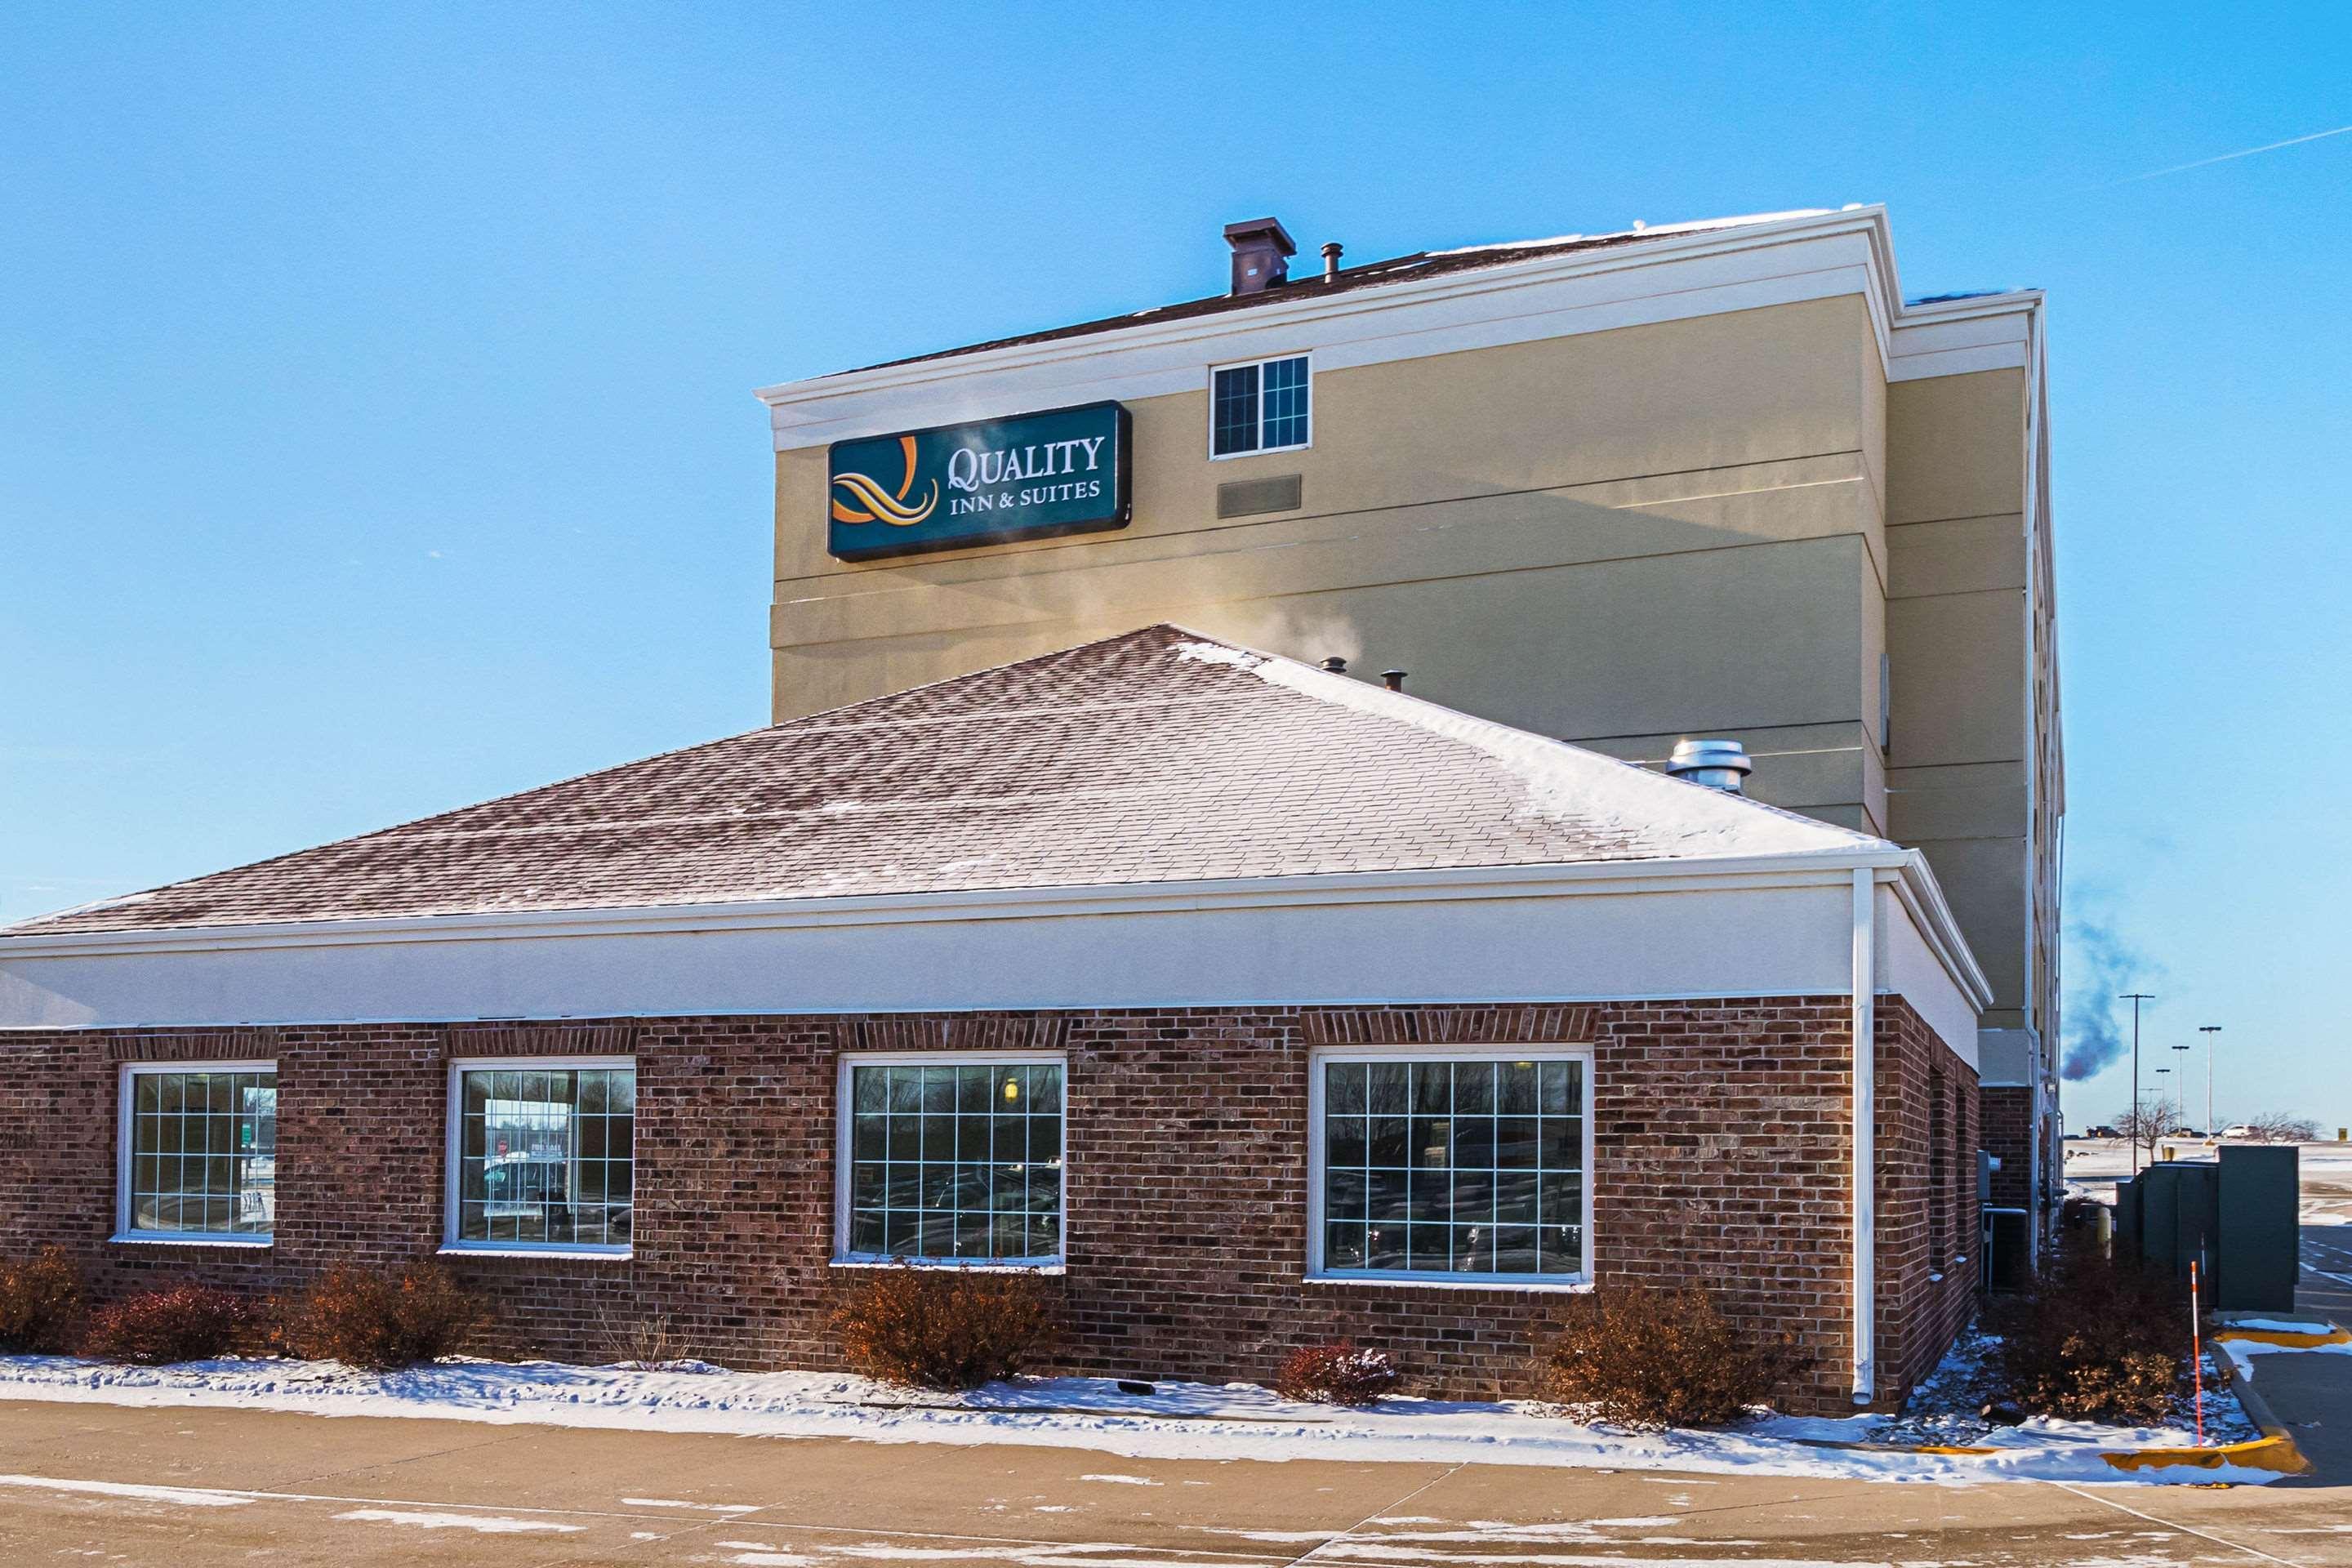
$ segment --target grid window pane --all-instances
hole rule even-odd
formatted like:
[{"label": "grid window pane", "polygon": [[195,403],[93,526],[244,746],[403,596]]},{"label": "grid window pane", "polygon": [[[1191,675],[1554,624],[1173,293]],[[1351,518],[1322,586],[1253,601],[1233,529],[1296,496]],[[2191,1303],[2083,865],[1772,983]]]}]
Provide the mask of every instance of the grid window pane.
[{"label": "grid window pane", "polygon": [[276,1163],[277,1083],[274,1068],[140,1071],[131,1074],[128,1163],[130,1226],[134,1231],[267,1237],[274,1230]]},{"label": "grid window pane", "polygon": [[455,1236],[459,1242],[565,1247],[624,1246],[629,1242],[633,1223],[635,1069],[627,1067],[574,1069],[464,1069],[458,1084],[458,1199]]},{"label": "grid window pane", "polygon": [[1265,448],[1303,446],[1308,439],[1308,391],[1307,361],[1302,357],[1267,363],[1263,368],[1261,446]]},{"label": "grid window pane", "polygon": [[1438,1060],[1323,1063],[1322,1212],[1314,1217],[1325,1240],[1324,1268],[1338,1272],[1397,1272],[1572,1277],[1582,1272],[1584,1183],[1584,1063],[1578,1061]]},{"label": "grid window pane", "polygon": [[1213,452],[1217,456],[1259,449],[1259,369],[1255,364],[1217,371],[1213,378]]},{"label": "grid window pane", "polygon": [[1034,1261],[1061,1255],[1062,1067],[1056,1063],[898,1066],[852,1064],[848,1096],[854,1160],[846,1248],[851,1257],[965,1261]]}]

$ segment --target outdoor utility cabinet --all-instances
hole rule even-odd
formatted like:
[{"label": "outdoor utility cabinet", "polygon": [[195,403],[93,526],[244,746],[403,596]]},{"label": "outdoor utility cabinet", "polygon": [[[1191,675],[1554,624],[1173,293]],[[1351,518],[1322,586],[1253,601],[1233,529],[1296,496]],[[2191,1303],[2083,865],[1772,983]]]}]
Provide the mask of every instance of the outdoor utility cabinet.
[{"label": "outdoor utility cabinet", "polygon": [[2115,1246],[2186,1279],[2190,1262],[2199,1263],[2202,1287],[2214,1310],[2292,1312],[2298,1264],[2298,1161],[2294,1147],[2223,1146],[2218,1163],[2171,1162],[2154,1164],[2117,1188]]},{"label": "outdoor utility cabinet", "polygon": [[2293,1311],[2299,1257],[2299,1150],[2287,1146],[2223,1146],[2220,1152],[2219,1180],[2220,1211],[2215,1264],[2217,1309],[2225,1311]]}]

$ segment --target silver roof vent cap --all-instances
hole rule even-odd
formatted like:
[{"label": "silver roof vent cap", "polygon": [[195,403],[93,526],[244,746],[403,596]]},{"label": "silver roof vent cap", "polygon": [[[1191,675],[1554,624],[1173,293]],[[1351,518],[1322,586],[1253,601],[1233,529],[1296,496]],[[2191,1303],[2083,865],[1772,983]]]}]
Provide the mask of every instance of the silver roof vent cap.
[{"label": "silver roof vent cap", "polygon": [[1741,742],[1732,739],[1690,739],[1678,742],[1665,769],[1668,774],[1697,784],[1735,794],[1743,794],[1743,777],[1753,771],[1753,763]]}]

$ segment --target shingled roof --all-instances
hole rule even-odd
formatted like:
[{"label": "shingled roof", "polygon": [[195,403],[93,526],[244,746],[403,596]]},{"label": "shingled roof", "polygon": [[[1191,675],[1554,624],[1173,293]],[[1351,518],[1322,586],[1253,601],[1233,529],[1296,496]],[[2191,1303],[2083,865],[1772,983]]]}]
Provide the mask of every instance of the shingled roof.
[{"label": "shingled roof", "polygon": [[1330,277],[1307,269],[1282,283],[1252,294],[1219,294],[1139,310],[857,367],[861,370],[877,370],[1005,348],[1301,300],[1328,299],[1349,292],[1444,275],[1507,266],[1570,253],[1622,248],[1709,230],[1730,229],[1792,218],[1822,216],[1828,209],[1802,209],[1648,226],[1600,235],[1571,235],[1409,254],[1342,268]]},{"label": "shingled roof", "polygon": [[16,924],[5,936],[490,912],[716,904],[800,898],[1167,882],[1233,878],[1785,854],[1882,847],[1879,840],[1173,626],[1162,625],[582,776],[382,831]]}]

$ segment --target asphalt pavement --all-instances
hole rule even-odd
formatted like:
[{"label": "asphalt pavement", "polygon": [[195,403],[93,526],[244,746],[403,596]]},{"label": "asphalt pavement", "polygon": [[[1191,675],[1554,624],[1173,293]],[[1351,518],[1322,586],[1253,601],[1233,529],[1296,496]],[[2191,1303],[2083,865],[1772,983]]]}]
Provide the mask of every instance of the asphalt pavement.
[{"label": "asphalt pavement", "polygon": [[829,1568],[894,1563],[1046,1568],[1286,1568],[1307,1561],[1373,1568],[1567,1568],[1617,1563],[1791,1564],[2160,1564],[2242,1561],[2352,1566],[2352,1489],[2335,1482],[2223,1489],[2005,1482],[1958,1487],[1672,1473],[1397,1463],[1145,1461],[1082,1450],[1003,1446],[954,1447],[616,1432],[428,1420],[0,1402],[0,1564],[89,1561],[189,1568],[254,1564],[730,1564],[739,1568]]}]

